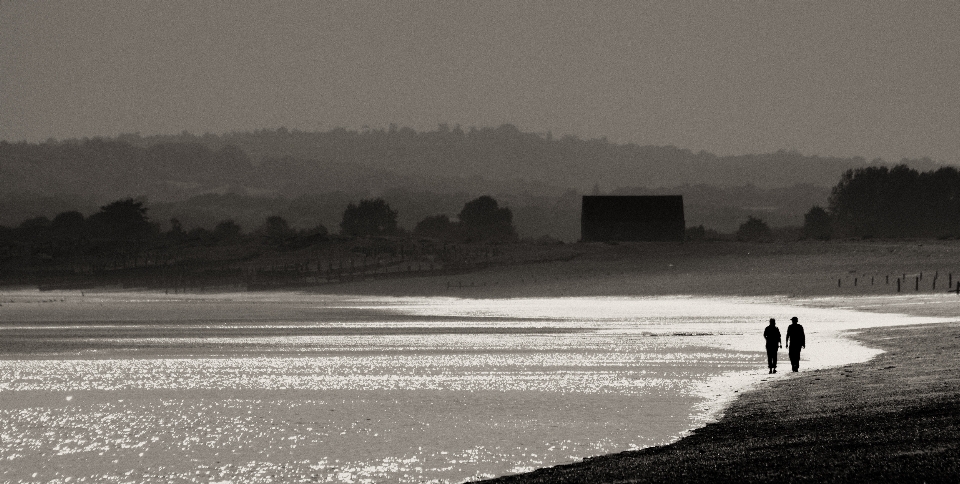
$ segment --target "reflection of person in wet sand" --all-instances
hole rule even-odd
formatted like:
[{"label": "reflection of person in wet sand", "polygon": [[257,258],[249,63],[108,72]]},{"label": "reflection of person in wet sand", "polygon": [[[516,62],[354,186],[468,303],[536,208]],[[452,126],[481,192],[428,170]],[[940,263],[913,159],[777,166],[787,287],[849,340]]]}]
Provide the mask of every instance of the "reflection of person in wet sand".
[{"label": "reflection of person in wet sand", "polygon": [[[793,372],[797,372],[799,368],[800,356],[801,349],[805,348],[805,335],[802,325],[799,325],[797,316],[791,318],[792,323],[788,327],[785,342],[788,350]],[[791,347],[791,341],[793,344]]]},{"label": "reflection of person in wet sand", "polygon": [[779,330],[776,326],[775,319],[771,318],[768,325],[765,329],[763,334],[766,341],[766,347],[768,358],[769,373],[776,373],[778,347],[782,347],[781,342],[781,334]]}]

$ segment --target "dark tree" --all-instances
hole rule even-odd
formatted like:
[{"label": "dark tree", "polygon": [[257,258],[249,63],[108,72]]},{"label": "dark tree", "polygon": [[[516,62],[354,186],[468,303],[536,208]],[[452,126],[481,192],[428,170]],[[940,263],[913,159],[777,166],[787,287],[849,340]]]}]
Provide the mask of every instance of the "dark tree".
[{"label": "dark tree", "polygon": [[215,245],[216,241],[212,232],[204,227],[197,227],[192,229],[185,234],[184,238],[188,243],[197,245],[210,246]]},{"label": "dark tree", "polygon": [[804,219],[803,233],[804,237],[822,240],[826,240],[830,239],[832,231],[831,220],[830,216],[826,210],[819,206],[814,206],[805,214]]},{"label": "dark tree", "polygon": [[761,219],[749,216],[747,221],[740,225],[736,233],[737,239],[743,241],[768,241],[772,239],[772,232],[768,225]]},{"label": "dark tree", "polygon": [[74,211],[67,211],[56,215],[50,224],[49,231],[49,240],[53,245],[56,257],[65,258],[78,255],[81,251],[85,238],[85,221],[84,217],[80,212]]},{"label": "dark tree", "polygon": [[88,220],[93,237],[114,241],[142,241],[150,235],[153,229],[146,215],[147,209],[142,202],[135,201],[131,199],[123,199],[101,207],[99,212],[92,215]]},{"label": "dark tree", "polygon": [[16,230],[18,235],[23,242],[27,242],[31,244],[37,244],[48,240],[50,233],[51,222],[45,215],[28,219],[20,223]]},{"label": "dark tree", "polygon": [[57,214],[52,221],[50,227],[54,237],[77,239],[81,237],[84,229],[85,218],[80,212],[74,211],[68,211]]},{"label": "dark tree", "polygon": [[298,245],[306,246],[324,241],[328,239],[328,230],[323,224],[319,224],[312,228],[300,231],[298,235]]},{"label": "dark tree", "polygon": [[175,218],[170,218],[170,224],[171,228],[169,230],[166,234],[166,236],[171,242],[177,243],[181,241],[185,238],[186,234],[179,219]]},{"label": "dark tree", "polygon": [[286,220],[279,216],[269,216],[260,230],[267,244],[279,247],[286,247],[291,244],[296,235],[296,231],[291,228]]},{"label": "dark tree", "polygon": [[954,168],[949,167],[930,172],[920,173],[902,164],[889,169],[882,167],[871,167],[847,171],[833,189],[829,202],[829,211],[832,217],[834,235],[862,237],[884,237],[888,238],[960,236],[960,173]]},{"label": "dark tree", "polygon": [[488,240],[507,241],[516,240],[517,236],[512,221],[512,213],[510,209],[505,207],[499,207],[497,201],[489,196],[482,196],[465,204],[459,215],[462,235],[468,241]]},{"label": "dark tree", "polygon": [[456,233],[456,225],[451,221],[447,215],[442,214],[424,218],[418,223],[414,229],[414,234],[420,237],[434,238],[439,239],[452,239]]},{"label": "dark tree", "polygon": [[235,243],[239,241],[243,235],[241,227],[236,222],[231,219],[227,219],[217,224],[213,231],[213,237],[217,243],[224,244]]},{"label": "dark tree", "polygon": [[345,210],[340,224],[341,234],[346,236],[363,237],[389,235],[394,235],[399,232],[397,221],[397,212],[391,209],[389,205],[381,198],[369,200],[362,200],[357,204],[350,203]]}]

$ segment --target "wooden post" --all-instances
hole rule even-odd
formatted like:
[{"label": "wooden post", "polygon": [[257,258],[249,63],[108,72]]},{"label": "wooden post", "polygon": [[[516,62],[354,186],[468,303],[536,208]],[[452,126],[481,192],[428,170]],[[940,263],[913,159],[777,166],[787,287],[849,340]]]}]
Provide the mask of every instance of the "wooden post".
[{"label": "wooden post", "polygon": [[838,278],[838,287],[841,287],[841,284],[842,278]]},{"label": "wooden post", "polygon": [[919,286],[920,276],[916,276],[915,279],[915,290],[918,291],[919,291]]},{"label": "wooden post", "polygon": [[856,287],[858,283],[858,278],[855,277],[854,280],[854,286]]},{"label": "wooden post", "polygon": [[886,275],[885,284],[889,285],[889,274]]},{"label": "wooden post", "polygon": [[899,278],[896,280],[897,284],[897,293],[900,293],[901,291],[901,279]]}]

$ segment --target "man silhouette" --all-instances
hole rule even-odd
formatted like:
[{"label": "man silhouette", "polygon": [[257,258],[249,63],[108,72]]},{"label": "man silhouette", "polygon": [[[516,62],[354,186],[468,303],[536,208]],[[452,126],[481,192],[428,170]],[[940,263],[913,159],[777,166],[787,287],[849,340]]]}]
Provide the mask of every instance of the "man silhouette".
[{"label": "man silhouette", "polygon": [[765,329],[763,334],[766,341],[766,347],[768,359],[769,373],[771,374],[776,373],[778,347],[782,347],[781,342],[781,334],[779,330],[776,326],[775,319],[771,318],[768,325]]},{"label": "man silhouette", "polygon": [[[793,372],[797,372],[799,368],[800,356],[801,349],[805,348],[805,335],[802,325],[798,324],[798,317],[791,317],[792,322],[788,327],[786,335],[786,345],[788,350]],[[792,341],[793,346],[790,345]]]}]

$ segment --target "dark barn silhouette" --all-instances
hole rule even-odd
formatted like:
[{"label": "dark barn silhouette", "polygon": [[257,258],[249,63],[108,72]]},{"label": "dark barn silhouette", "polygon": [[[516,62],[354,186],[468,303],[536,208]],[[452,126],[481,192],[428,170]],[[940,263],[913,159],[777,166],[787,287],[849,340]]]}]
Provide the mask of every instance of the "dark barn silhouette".
[{"label": "dark barn silhouette", "polygon": [[682,196],[582,196],[581,240],[585,242],[598,241],[684,241],[685,223]]}]

